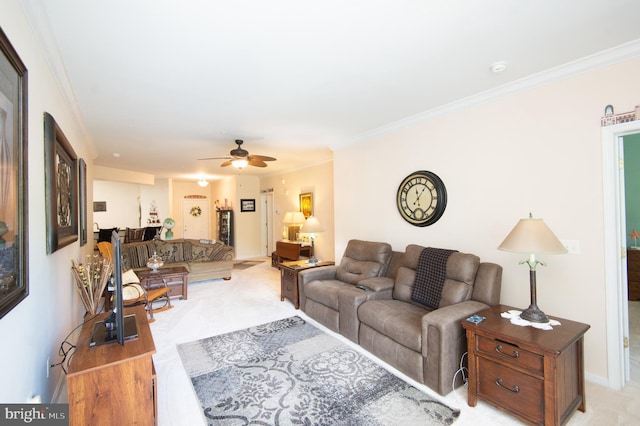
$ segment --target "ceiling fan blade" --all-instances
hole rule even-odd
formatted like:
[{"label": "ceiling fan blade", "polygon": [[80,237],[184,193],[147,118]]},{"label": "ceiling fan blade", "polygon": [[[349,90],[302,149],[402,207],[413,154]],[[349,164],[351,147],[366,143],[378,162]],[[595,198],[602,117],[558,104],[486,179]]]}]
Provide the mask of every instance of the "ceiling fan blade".
[{"label": "ceiling fan blade", "polygon": [[254,166],[257,167],[267,167],[267,164],[263,161],[259,159],[255,158],[255,156],[253,156],[253,157],[249,159],[248,165]]},{"label": "ceiling fan blade", "polygon": [[224,162],[219,166],[224,167],[231,165],[232,164],[232,160],[230,159]]},{"label": "ceiling fan blade", "polygon": [[276,161],[276,158],[267,156],[259,155],[249,155],[249,159],[256,159],[262,161]]},{"label": "ceiling fan blade", "polygon": [[228,159],[232,159],[232,157],[227,156],[225,157],[215,157],[201,158],[197,160],[214,160],[223,159],[227,160]]}]

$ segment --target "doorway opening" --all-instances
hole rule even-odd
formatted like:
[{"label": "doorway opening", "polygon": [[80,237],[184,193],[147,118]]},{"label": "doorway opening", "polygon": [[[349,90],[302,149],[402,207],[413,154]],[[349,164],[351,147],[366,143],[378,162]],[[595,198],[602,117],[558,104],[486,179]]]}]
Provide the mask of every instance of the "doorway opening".
[{"label": "doorway opening", "polygon": [[640,121],[631,122],[602,128],[604,213],[604,239],[607,335],[608,365],[608,386],[614,389],[622,389],[631,378],[630,367],[629,326],[629,310],[627,294],[626,246],[627,248],[625,213],[624,182],[624,172],[620,165],[623,154],[623,137],[634,134],[640,133]]}]

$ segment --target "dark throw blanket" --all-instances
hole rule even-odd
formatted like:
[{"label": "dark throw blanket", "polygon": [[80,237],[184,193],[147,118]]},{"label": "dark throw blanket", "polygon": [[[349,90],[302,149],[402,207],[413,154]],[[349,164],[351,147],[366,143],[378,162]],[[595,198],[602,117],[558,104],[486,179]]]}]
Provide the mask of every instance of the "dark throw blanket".
[{"label": "dark throw blanket", "polygon": [[446,269],[449,256],[458,250],[450,250],[427,247],[421,252],[416,272],[412,296],[412,300],[433,309],[438,309],[446,277]]}]

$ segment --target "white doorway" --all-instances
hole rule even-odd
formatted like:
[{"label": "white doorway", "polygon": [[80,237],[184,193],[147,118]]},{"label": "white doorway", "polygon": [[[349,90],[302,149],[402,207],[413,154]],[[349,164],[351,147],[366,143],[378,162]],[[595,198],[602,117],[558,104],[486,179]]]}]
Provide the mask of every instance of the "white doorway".
[{"label": "white doorway", "polygon": [[626,233],[624,191],[624,172],[620,166],[623,153],[623,136],[640,133],[640,121],[636,121],[602,128],[604,213],[604,235],[606,298],[608,372],[609,387],[621,390],[630,379],[629,317],[627,293],[626,255]]},{"label": "white doorway", "polygon": [[271,256],[272,251],[275,251],[274,226],[273,222],[274,220],[273,193],[261,193],[261,202],[262,206],[261,213],[261,237],[262,245],[261,254],[264,256]]},{"label": "white doorway", "polygon": [[210,235],[209,231],[210,227],[210,222],[209,203],[207,198],[185,198],[182,202],[182,238],[189,239],[210,239]]}]

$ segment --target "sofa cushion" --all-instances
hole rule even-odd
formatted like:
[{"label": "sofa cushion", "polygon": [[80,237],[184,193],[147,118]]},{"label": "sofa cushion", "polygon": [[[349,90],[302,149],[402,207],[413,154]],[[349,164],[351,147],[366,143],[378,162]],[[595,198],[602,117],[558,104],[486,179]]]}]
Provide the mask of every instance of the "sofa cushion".
[{"label": "sofa cushion", "polygon": [[390,245],[386,243],[373,242],[357,240],[350,240],[346,248],[342,259],[336,271],[336,279],[351,284],[355,284],[364,279],[380,276],[384,274],[391,258],[392,253],[392,249]]},{"label": "sofa cushion", "polygon": [[231,260],[233,257],[233,248],[220,242],[204,240],[197,240],[189,239],[184,241],[184,257],[185,261],[194,262],[205,262],[227,260]]},{"label": "sofa cushion", "polygon": [[165,264],[167,263],[184,262],[183,245],[182,241],[178,240],[175,241],[171,240],[164,241],[162,240],[153,240],[154,245],[156,254],[162,258]]},{"label": "sofa cushion", "polygon": [[[477,255],[456,252],[450,255],[447,264],[447,272],[439,307],[447,306],[465,301],[470,299],[472,294],[474,281],[481,261]],[[411,300],[415,278],[415,270],[417,267],[420,255],[424,247],[417,245],[408,245],[405,251],[404,265],[399,268],[396,277],[393,294],[393,298],[414,304],[417,304]]]},{"label": "sofa cushion", "polygon": [[421,352],[422,348],[422,317],[430,311],[427,308],[416,304],[412,304],[397,300],[369,300],[361,305],[358,310],[358,316],[361,322],[398,343],[417,352]]},{"label": "sofa cushion", "polygon": [[147,242],[142,242],[130,243],[122,245],[123,269],[131,269],[145,267],[148,260],[153,254],[155,247],[152,241]]}]

